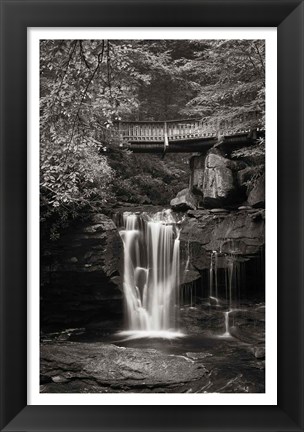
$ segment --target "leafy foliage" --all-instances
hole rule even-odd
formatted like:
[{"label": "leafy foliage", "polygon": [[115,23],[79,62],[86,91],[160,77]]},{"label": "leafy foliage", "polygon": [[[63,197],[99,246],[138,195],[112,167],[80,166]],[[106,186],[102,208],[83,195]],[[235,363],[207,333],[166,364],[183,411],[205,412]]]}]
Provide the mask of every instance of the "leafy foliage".
[{"label": "leafy foliage", "polygon": [[116,177],[114,181],[115,187],[115,200],[122,202],[126,202],[142,204],[168,205],[170,201],[177,193],[181,189],[187,187],[189,177],[188,156],[174,155],[168,155],[163,159],[157,155],[133,154],[127,151],[120,151],[112,153],[109,162],[111,166],[116,173]]},{"label": "leafy foliage", "polygon": [[192,80],[193,87],[198,89],[195,97],[190,100],[183,111],[187,114],[196,115],[198,114],[203,117],[211,117],[219,121],[224,120],[232,121],[239,116],[256,110],[261,113],[262,125],[265,108],[264,100],[265,78],[265,43],[261,40],[220,40],[218,41],[209,41],[206,49],[206,41],[202,42],[206,50],[196,53],[195,59],[190,62],[184,62],[183,70]]},{"label": "leafy foliage", "polygon": [[[80,209],[88,207],[95,209],[106,204],[112,193],[111,187],[114,176],[105,153],[109,129],[119,114],[129,112],[134,104],[133,89],[137,82],[147,78],[140,74],[132,64],[132,57],[129,53],[131,46],[127,43],[120,45],[106,41],[60,41],[48,40],[41,42],[40,52],[41,72],[40,123],[41,190],[42,220],[56,219],[56,213],[59,220],[75,217]],[[52,237],[58,236],[56,231]],[[113,147],[119,144],[114,142]]]}]

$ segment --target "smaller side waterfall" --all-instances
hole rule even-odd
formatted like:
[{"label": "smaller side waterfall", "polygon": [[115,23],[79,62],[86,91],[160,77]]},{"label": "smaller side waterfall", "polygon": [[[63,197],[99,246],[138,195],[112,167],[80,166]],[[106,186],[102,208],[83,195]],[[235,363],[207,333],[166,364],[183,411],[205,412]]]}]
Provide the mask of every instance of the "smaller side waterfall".
[{"label": "smaller side waterfall", "polygon": [[217,278],[218,272],[218,255],[217,251],[212,251],[210,261],[210,281],[209,279],[210,287],[210,298],[213,298],[218,299],[218,282]]},{"label": "smaller side waterfall", "polygon": [[[222,253],[215,250],[213,250],[210,255],[209,280],[209,299],[211,307],[222,307],[225,305],[225,311],[223,311],[224,319],[224,324],[225,332],[219,337],[227,338],[231,338],[230,327],[230,313],[239,310],[237,308],[239,301],[239,292],[241,284],[240,264],[233,254]],[[219,279],[219,275],[220,269],[223,269],[224,278]],[[234,325],[234,316],[232,313],[232,320]],[[218,264],[221,260],[221,265]]]},{"label": "smaller side waterfall", "polygon": [[232,312],[232,310],[230,310],[225,312],[224,313],[225,328],[225,332],[219,337],[226,338],[230,338],[231,336],[230,332],[229,317],[230,312]]},{"label": "smaller side waterfall", "polygon": [[144,218],[142,216],[130,213],[123,213],[124,228],[120,232],[124,245],[124,270],[123,285],[129,331],[159,332],[176,330],[179,307],[180,261],[180,250],[179,229],[170,212],[166,211]]}]

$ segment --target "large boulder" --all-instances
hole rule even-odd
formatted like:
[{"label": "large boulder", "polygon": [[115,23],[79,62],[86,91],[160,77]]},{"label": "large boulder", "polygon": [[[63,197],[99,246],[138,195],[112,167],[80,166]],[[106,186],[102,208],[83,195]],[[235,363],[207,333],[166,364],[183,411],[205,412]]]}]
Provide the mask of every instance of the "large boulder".
[{"label": "large boulder", "polygon": [[252,167],[248,166],[243,169],[239,170],[237,174],[237,179],[240,186],[247,187],[247,183],[253,178],[256,172],[256,167]]},{"label": "large boulder", "polygon": [[198,205],[196,197],[190,192],[188,188],[186,188],[179,192],[175,198],[171,200],[170,204],[173,209],[177,211],[181,211],[190,209],[194,210],[196,209]]},{"label": "large boulder", "polygon": [[41,258],[41,319],[42,329],[82,326],[95,321],[103,322],[103,327],[112,326],[116,327],[121,318],[123,306],[120,275],[122,267],[121,259],[122,255],[122,241],[115,225],[111,219],[103,214],[90,216],[82,223],[78,222],[76,226],[68,229],[61,235],[60,239],[44,246]]},{"label": "large boulder", "polygon": [[189,162],[190,168],[190,187],[189,185],[190,190],[194,192],[195,193],[203,193],[204,171],[205,173],[205,161],[206,155],[202,154],[200,155],[196,155],[191,157]]},{"label": "large boulder", "polygon": [[206,158],[203,185],[203,202],[206,207],[220,207],[232,203],[236,197],[236,184],[234,174],[231,165],[231,161],[218,154],[209,153]]},{"label": "large boulder", "polygon": [[232,206],[239,204],[246,199],[246,187],[241,187],[248,178],[247,164],[243,161],[227,159],[219,148],[213,147],[205,154],[197,155],[190,157],[190,191],[194,193],[203,206],[209,208]]},{"label": "large boulder", "polygon": [[262,175],[256,180],[252,188],[249,192],[247,200],[249,205],[253,206],[254,207],[264,207],[265,203],[265,179],[264,175]]}]

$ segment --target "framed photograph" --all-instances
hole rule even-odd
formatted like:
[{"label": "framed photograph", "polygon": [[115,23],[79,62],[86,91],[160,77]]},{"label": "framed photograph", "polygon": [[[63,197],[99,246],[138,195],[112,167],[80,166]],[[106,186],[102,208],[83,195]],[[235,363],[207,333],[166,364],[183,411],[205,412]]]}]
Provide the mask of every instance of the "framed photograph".
[{"label": "framed photograph", "polygon": [[[40,347],[32,347],[28,387],[30,400],[36,404],[81,403],[99,404],[154,403],[171,404],[276,404],[276,338],[267,337],[276,333],[276,308],[269,309],[265,327],[265,303],[276,305],[276,281],[272,273],[267,272],[265,289],[265,243],[271,244],[267,251],[276,249],[276,144],[275,135],[266,132],[276,130],[276,29],[220,30],[188,29],[115,29],[95,30],[29,29],[30,122],[31,186],[36,190],[40,164],[40,194],[31,194],[32,215],[36,215],[30,243],[30,262],[36,266],[40,246],[40,286],[31,285],[28,296],[32,312],[29,322],[30,339],[38,342],[37,330],[40,326]],[[265,201],[272,221],[265,234]],[[267,263],[276,269],[275,255],[266,255]],[[265,141],[272,150],[265,166]],[[34,233],[40,208],[40,235]],[[265,198],[264,178],[271,193]],[[35,127],[40,120],[40,140]],[[37,379],[40,359],[40,387]],[[37,118],[40,93],[40,114]]]},{"label": "framed photograph", "polygon": [[303,2],[204,2],[81,2],[69,1],[14,2],[2,0],[1,89],[2,126],[1,143],[1,296],[1,430],[230,430],[234,429],[303,431],[303,246],[302,229],[303,207]]}]

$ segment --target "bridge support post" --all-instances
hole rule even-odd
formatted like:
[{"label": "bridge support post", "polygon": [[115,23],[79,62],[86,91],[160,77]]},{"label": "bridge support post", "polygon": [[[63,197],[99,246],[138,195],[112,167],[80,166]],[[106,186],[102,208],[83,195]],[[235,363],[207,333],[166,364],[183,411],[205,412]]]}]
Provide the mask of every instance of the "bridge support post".
[{"label": "bridge support post", "polygon": [[164,122],[164,153],[165,153],[169,145],[168,135],[167,122]]},{"label": "bridge support post", "polygon": [[[122,121],[118,120],[118,134],[119,138],[121,141],[122,143],[123,141],[123,132],[121,122]],[[123,145],[121,144],[120,144],[121,146]]]}]

